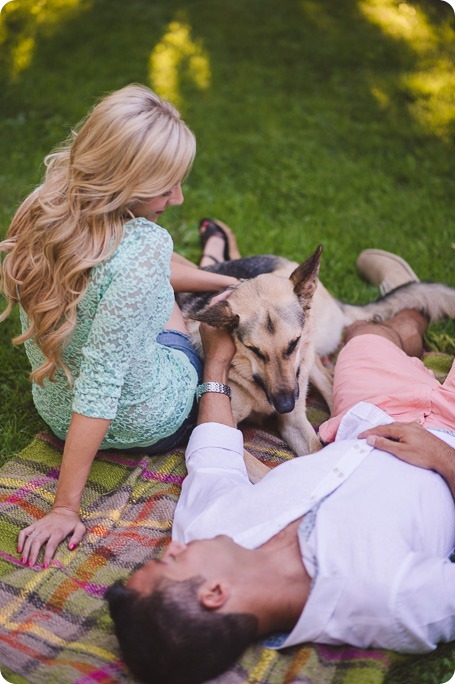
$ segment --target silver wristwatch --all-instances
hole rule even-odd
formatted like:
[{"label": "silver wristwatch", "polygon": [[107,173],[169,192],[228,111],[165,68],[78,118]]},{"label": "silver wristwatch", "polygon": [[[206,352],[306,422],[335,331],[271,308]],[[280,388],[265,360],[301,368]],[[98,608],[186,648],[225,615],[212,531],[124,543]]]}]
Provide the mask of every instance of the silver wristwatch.
[{"label": "silver wristwatch", "polygon": [[224,394],[231,398],[231,388],[227,385],[223,383],[210,381],[210,382],[203,383],[198,386],[196,392],[196,397],[198,402],[203,394],[210,392],[219,393]]}]

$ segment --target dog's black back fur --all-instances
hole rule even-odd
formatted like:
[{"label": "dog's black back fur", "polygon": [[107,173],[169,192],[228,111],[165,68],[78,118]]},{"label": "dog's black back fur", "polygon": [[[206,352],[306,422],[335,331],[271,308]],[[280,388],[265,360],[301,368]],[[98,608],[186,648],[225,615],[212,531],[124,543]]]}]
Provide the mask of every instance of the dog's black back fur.
[{"label": "dog's black back fur", "polygon": [[[266,255],[258,255],[217,263],[201,269],[203,270],[214,272],[240,279],[251,279],[261,274],[273,272],[288,262],[287,259],[278,256],[265,254]],[[215,293],[181,293],[177,295],[177,301],[185,316],[191,317],[192,311],[198,311],[206,306]]]},{"label": "dog's black back fur", "polygon": [[241,258],[234,260],[226,261],[214,264],[203,268],[206,270],[242,279],[246,279],[253,278],[261,274],[275,271],[282,265],[288,261],[285,258],[274,255],[265,254]]}]

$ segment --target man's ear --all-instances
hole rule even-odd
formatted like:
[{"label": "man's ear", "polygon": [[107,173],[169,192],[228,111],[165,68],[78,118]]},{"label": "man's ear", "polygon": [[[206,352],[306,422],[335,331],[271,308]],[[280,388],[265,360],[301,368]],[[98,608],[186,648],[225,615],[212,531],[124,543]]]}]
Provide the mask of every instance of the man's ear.
[{"label": "man's ear", "polygon": [[204,607],[211,610],[216,610],[221,608],[224,606],[230,595],[230,586],[225,582],[221,582],[216,580],[210,581],[212,582],[206,581],[201,584],[198,590],[198,596],[200,604]]}]

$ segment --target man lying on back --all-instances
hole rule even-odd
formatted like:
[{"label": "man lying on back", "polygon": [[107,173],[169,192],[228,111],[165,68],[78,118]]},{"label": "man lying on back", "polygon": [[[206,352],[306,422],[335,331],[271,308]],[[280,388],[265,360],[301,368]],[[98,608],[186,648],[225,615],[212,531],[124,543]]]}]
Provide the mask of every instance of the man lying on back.
[{"label": "man lying on back", "polygon": [[[209,391],[201,396],[199,421],[185,453],[188,471],[175,513],[173,539],[160,560],[152,560],[130,576],[126,586],[116,582],[107,595],[124,659],[134,675],[144,682],[204,682],[228,668],[255,639],[269,637],[265,645],[276,649],[307,642],[386,648],[405,653],[421,653],[434,649],[439,642],[455,639],[455,565],[449,560],[455,541],[455,366],[442,386],[419,360],[427,320],[417,311],[405,311],[384,324],[355,323],[347,331],[347,342],[337,361],[334,383],[334,417],[321,426],[320,434],[329,444],[319,452],[280,464],[255,485],[250,483],[244,463],[242,434],[234,427],[228,395]],[[225,384],[234,348],[229,335],[204,327],[205,363],[204,380]]]}]

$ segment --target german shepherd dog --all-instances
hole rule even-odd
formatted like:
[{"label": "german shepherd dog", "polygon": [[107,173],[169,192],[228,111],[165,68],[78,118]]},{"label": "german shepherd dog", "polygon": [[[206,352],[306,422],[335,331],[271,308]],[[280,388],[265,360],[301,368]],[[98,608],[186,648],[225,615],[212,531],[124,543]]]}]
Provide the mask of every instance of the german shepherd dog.
[{"label": "german shepherd dog", "polygon": [[301,264],[277,256],[261,255],[237,259],[216,264],[205,269],[242,279],[240,284],[234,287],[228,299],[209,306],[212,293],[178,295],[178,302],[187,321],[190,336],[198,352],[202,357],[202,347],[198,330],[200,321],[229,330],[235,342],[236,350],[229,374],[234,418],[238,423],[247,418],[259,423],[273,415],[277,416],[279,433],[295,453],[300,455],[321,449],[321,444],[306,415],[306,398],[309,381],[319,390],[331,410],[332,382],[319,357],[333,352],[340,343],[344,327],[357,320],[382,321],[409,307],[420,310],[432,321],[447,317],[455,317],[455,289],[441,284],[414,282],[403,285],[372,303],[365,305],[350,305],[334,299],[318,279],[322,245]]}]

